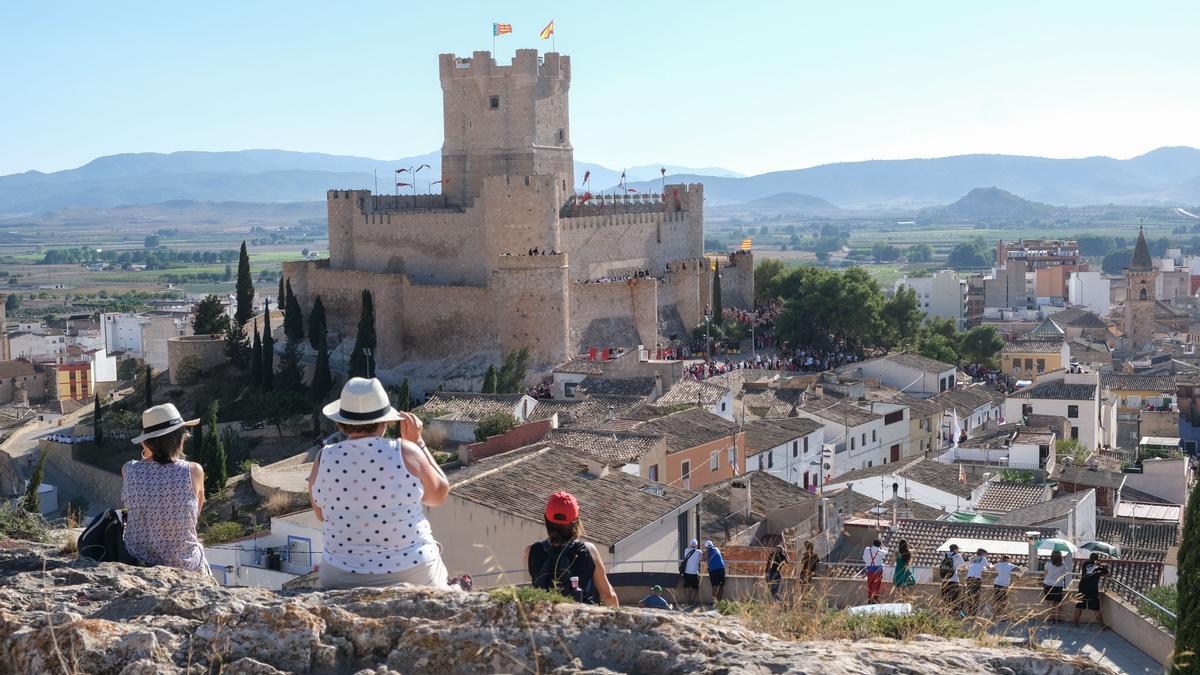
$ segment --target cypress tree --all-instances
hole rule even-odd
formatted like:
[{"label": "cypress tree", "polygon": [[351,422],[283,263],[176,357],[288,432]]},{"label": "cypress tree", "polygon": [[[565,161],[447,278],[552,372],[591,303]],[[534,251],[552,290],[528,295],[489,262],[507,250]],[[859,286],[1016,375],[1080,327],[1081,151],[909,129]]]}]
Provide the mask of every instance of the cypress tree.
[{"label": "cypress tree", "polygon": [[[1180,571],[1177,582],[1177,618],[1175,644],[1181,646],[1188,645],[1193,652],[1200,652],[1200,482],[1193,486],[1186,509],[1177,562]],[[1200,673],[1200,653],[1177,655],[1171,672],[1177,675]]]},{"label": "cypress tree", "polygon": [[33,471],[25,494],[22,503],[25,510],[32,513],[40,513],[40,496],[38,491],[43,480],[45,464],[47,459],[47,454],[44,449],[40,454],[38,461]]},{"label": "cypress tree", "polygon": [[280,360],[279,365],[277,384],[277,390],[283,392],[295,392],[304,393],[301,341],[292,339],[288,339],[285,344],[285,348]]},{"label": "cypress tree", "polygon": [[236,304],[235,323],[243,325],[253,317],[253,308],[255,291],[252,279],[246,243],[243,240],[240,250],[237,275],[236,290]]},{"label": "cypress tree", "polygon": [[483,380],[482,393],[489,394],[493,394],[497,393],[497,373],[494,364],[488,367]]},{"label": "cypress tree", "polygon": [[373,377],[375,373],[376,341],[373,299],[369,290],[362,290],[362,310],[357,328],[355,345],[351,357],[349,367],[349,376],[354,377]]},{"label": "cypress tree", "polygon": [[94,416],[93,433],[96,444],[102,446],[104,443],[104,436],[102,418],[102,413],[103,409],[100,403],[98,396],[94,397]]},{"label": "cypress tree", "polygon": [[410,386],[408,378],[404,378],[397,394],[397,402],[396,406],[399,411],[410,411],[412,407],[411,402],[411,397]]},{"label": "cypress tree", "polygon": [[718,326],[722,325],[723,321],[722,289],[721,284],[721,276],[719,269],[713,272],[712,303],[712,313],[713,311],[712,323]]},{"label": "cypress tree", "polygon": [[321,297],[317,295],[313,302],[312,308],[308,317],[308,337],[310,344],[315,351],[320,349],[320,341],[318,335],[323,336],[327,333],[327,329],[325,311]]},{"label": "cypress tree", "polygon": [[310,400],[316,405],[323,403],[333,385],[328,346],[324,333],[320,334],[316,363],[310,386]]},{"label": "cypress tree", "polygon": [[207,494],[213,494],[222,490],[226,485],[228,477],[227,461],[224,446],[217,429],[217,420],[218,404],[215,400],[209,408],[207,424],[204,435],[203,448],[205,479],[205,489]]},{"label": "cypress tree", "polygon": [[250,355],[250,362],[251,368],[250,383],[253,388],[260,389],[262,384],[262,357],[261,359],[262,349],[260,334],[256,324],[254,332]]},{"label": "cypress tree", "polygon": [[147,365],[145,371],[145,407],[148,408],[153,406],[152,376],[152,371],[151,366]]},{"label": "cypress tree", "polygon": [[284,308],[285,312],[284,317],[284,331],[289,341],[301,341],[304,337],[304,324],[302,310],[288,279],[286,283],[286,295]]},{"label": "cypress tree", "polygon": [[274,341],[272,337],[272,330],[270,324],[270,316],[269,301],[264,301],[263,329],[261,355],[261,387],[264,392],[273,390],[274,366],[273,351]]},{"label": "cypress tree", "polygon": [[235,366],[241,369],[245,368],[249,359],[249,347],[247,343],[247,336],[243,324],[236,321],[231,321],[225,333],[225,354]]},{"label": "cypress tree", "polygon": [[276,302],[277,307],[281,309],[286,309],[286,303],[285,281],[281,272],[279,279],[279,285],[277,293]]}]

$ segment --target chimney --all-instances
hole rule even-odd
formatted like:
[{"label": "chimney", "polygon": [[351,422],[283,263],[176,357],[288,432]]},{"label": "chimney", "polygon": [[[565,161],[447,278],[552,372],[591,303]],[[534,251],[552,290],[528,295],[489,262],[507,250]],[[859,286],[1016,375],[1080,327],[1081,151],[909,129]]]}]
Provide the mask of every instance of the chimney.
[{"label": "chimney", "polygon": [[589,458],[585,460],[587,468],[587,473],[594,478],[603,478],[608,475],[609,469],[608,465],[593,459]]},{"label": "chimney", "polygon": [[892,515],[892,528],[895,529],[898,525],[898,494],[899,486],[898,482],[893,482],[892,487],[893,495],[892,504],[893,502]]},{"label": "chimney", "polygon": [[1037,531],[1026,531],[1025,533],[1028,543],[1028,553],[1027,570],[1030,575],[1037,571],[1038,567],[1037,541],[1040,539],[1040,533]]},{"label": "chimney", "polygon": [[654,385],[652,401],[661,397],[663,393],[663,385],[662,374],[659,372],[655,372],[654,379]]},{"label": "chimney", "polygon": [[606,419],[611,420],[615,418],[615,407],[610,405],[607,412]]},{"label": "chimney", "polygon": [[750,482],[748,478],[738,478],[730,482],[730,509],[731,513],[744,513],[749,520],[751,513],[752,503]]}]

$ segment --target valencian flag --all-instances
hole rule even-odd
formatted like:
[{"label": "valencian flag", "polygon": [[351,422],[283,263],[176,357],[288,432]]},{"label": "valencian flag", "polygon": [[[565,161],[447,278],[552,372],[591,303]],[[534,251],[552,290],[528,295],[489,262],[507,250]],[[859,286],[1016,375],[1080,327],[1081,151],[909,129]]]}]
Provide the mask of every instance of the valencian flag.
[{"label": "valencian flag", "polygon": [[752,241],[751,237],[747,237],[742,240],[740,247],[740,251],[747,252],[751,250],[751,245]]},{"label": "valencian flag", "polygon": [[554,35],[554,22],[552,19],[547,26],[541,31],[540,35],[540,39],[544,40],[549,39]]},{"label": "valencian flag", "polygon": [[508,34],[512,34],[512,25],[505,23],[493,23],[493,35],[496,36]]}]

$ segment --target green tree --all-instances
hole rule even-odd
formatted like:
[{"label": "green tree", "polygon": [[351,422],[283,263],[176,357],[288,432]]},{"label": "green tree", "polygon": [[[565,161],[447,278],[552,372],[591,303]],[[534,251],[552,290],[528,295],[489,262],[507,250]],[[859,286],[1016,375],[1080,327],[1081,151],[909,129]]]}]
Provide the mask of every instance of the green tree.
[{"label": "green tree", "polygon": [[103,413],[103,409],[100,403],[99,397],[95,395],[94,400],[93,425],[93,433],[96,445],[103,446],[104,444]]},{"label": "green tree", "polygon": [[501,434],[511,429],[516,426],[517,421],[512,414],[505,412],[494,412],[487,414],[480,418],[474,432],[477,441],[481,441],[485,440],[489,437]]},{"label": "green tree", "polygon": [[893,297],[883,303],[881,309],[882,329],[875,346],[889,351],[899,345],[910,341],[916,336],[925,314],[920,311],[918,299],[914,290],[903,285],[894,293]]},{"label": "green tree", "polygon": [[781,290],[780,284],[785,274],[785,267],[783,261],[775,258],[767,258],[759,261],[754,270],[755,295],[757,301],[773,301],[779,299]]},{"label": "green tree", "polygon": [[899,259],[901,255],[901,251],[898,247],[882,242],[875,242],[872,246],[872,258],[877,261],[882,262],[893,262]]},{"label": "green tree", "polygon": [[157,249],[160,245],[160,236],[153,234],[147,235],[144,239],[143,245],[145,249]]},{"label": "green tree", "polygon": [[289,340],[298,342],[304,339],[304,322],[301,308],[297,299],[292,290],[289,279],[285,285],[285,299],[284,330],[285,334]]},{"label": "green tree", "polygon": [[146,365],[145,370],[144,387],[145,407],[148,408],[153,406],[152,370],[150,365]]},{"label": "green tree", "polygon": [[243,325],[253,317],[254,311],[253,307],[255,291],[253,283],[246,243],[242,241],[239,254],[236,287],[236,310],[234,320],[238,325]]},{"label": "green tree", "polygon": [[333,386],[333,380],[330,365],[330,356],[326,336],[322,330],[319,334],[316,361],[310,385],[309,393],[310,399],[316,406],[324,402],[326,397]]},{"label": "green tree", "polygon": [[349,376],[354,377],[373,377],[375,372],[376,348],[375,317],[372,294],[365,288],[362,292],[362,308],[360,318],[357,326],[355,346],[351,355],[349,366]]},{"label": "green tree", "polygon": [[304,392],[303,371],[301,340],[289,339],[285,343],[285,347],[279,362],[278,377],[275,383],[276,388],[281,391]]},{"label": "green tree", "polygon": [[205,488],[206,494],[214,494],[224,489],[228,478],[228,471],[226,453],[217,425],[218,402],[214,401],[209,408],[204,436],[202,456],[206,462],[202,465],[205,472]]},{"label": "green tree", "polygon": [[713,272],[712,289],[712,304],[711,308],[712,312],[712,323],[719,326],[723,324],[723,304],[721,282],[721,274],[719,268]]},{"label": "green tree", "polygon": [[505,355],[500,369],[497,374],[496,393],[505,394],[520,393],[524,391],[524,382],[531,354],[526,346]]},{"label": "green tree", "polygon": [[953,320],[934,317],[930,317],[920,328],[913,342],[914,351],[924,356],[947,363],[956,364],[961,363],[961,357],[959,353],[959,334]]},{"label": "green tree", "polygon": [[1189,571],[1178,575],[1177,588],[1177,625],[1175,637],[1176,645],[1187,646],[1191,653],[1179,655],[1172,667],[1172,673],[1194,675],[1200,672],[1200,638],[1200,572],[1200,518],[1200,482],[1196,482],[1192,488],[1183,522],[1183,528],[1178,551],[1178,569]]},{"label": "green tree", "polygon": [[224,334],[229,326],[229,319],[225,312],[221,299],[216,294],[208,294],[197,306],[196,315],[192,322],[193,333],[197,335],[211,335]]},{"label": "green tree", "polygon": [[250,380],[251,386],[256,389],[261,389],[262,383],[262,348],[260,335],[257,324],[254,329],[253,339],[250,354],[250,363],[251,367]]},{"label": "green tree", "polygon": [[118,378],[120,381],[127,382],[134,380],[137,376],[139,372],[139,367],[136,359],[130,357],[122,360],[118,367]]},{"label": "green tree", "polygon": [[325,310],[321,297],[318,294],[313,301],[313,305],[308,317],[308,338],[311,346],[315,349],[319,349],[320,347],[318,336],[325,336],[327,329]]},{"label": "green tree", "polygon": [[481,392],[487,394],[493,394],[497,393],[497,372],[494,364],[489,366],[484,377]]},{"label": "green tree", "polygon": [[270,321],[269,299],[264,301],[263,327],[261,353],[261,388],[265,393],[273,390],[274,368],[274,343]]},{"label": "green tree", "polygon": [[947,260],[948,266],[955,269],[967,269],[987,267],[992,264],[992,256],[985,242],[980,237],[970,241],[958,243],[951,251]]},{"label": "green tree", "polygon": [[1100,235],[1086,234],[1080,234],[1075,238],[1078,244],[1079,253],[1084,256],[1095,257],[1104,257],[1111,253],[1115,247],[1115,243],[1113,237]]},{"label": "green tree", "polygon": [[1003,339],[992,325],[986,326],[975,326],[961,335],[959,342],[959,351],[965,363],[994,364],[997,355],[1005,345]]},{"label": "green tree", "polygon": [[38,491],[43,480],[44,476],[45,465],[47,460],[47,452],[42,450],[33,471],[26,490],[22,503],[25,510],[32,513],[40,513],[40,496]]},{"label": "green tree", "polygon": [[[16,310],[20,307],[20,296],[16,294],[8,294],[5,298],[5,311],[12,312]],[[9,284],[14,282],[16,278],[10,278]]]},{"label": "green tree", "polygon": [[913,246],[908,249],[907,258],[909,262],[920,263],[931,262],[933,258],[933,249],[929,244],[921,243]]},{"label": "green tree", "polygon": [[1133,248],[1125,248],[1105,255],[1102,261],[1102,269],[1106,274],[1115,275],[1121,274],[1123,269],[1129,266],[1132,260]]},{"label": "green tree", "polygon": [[404,378],[399,388],[396,398],[396,408],[401,411],[410,411],[412,407],[410,385],[408,378]]},{"label": "green tree", "polygon": [[230,320],[226,329],[224,350],[226,355],[237,368],[243,369],[247,366],[250,356],[250,347],[247,343],[247,336],[243,324]]}]

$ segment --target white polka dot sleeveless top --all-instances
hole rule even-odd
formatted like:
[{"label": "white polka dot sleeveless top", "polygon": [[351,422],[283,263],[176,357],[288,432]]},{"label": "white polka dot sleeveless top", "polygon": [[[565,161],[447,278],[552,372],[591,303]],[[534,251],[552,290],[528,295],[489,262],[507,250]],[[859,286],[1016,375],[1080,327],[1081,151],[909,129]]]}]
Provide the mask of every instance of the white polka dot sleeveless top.
[{"label": "white polka dot sleeveless top", "polygon": [[322,509],[324,546],[322,562],[351,573],[382,574],[405,571],[437,559],[440,554],[422,507],[423,487],[418,479],[409,472],[404,464],[399,440],[372,437],[346,441],[326,447],[321,452],[318,474],[312,488],[314,503]]}]

